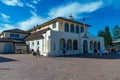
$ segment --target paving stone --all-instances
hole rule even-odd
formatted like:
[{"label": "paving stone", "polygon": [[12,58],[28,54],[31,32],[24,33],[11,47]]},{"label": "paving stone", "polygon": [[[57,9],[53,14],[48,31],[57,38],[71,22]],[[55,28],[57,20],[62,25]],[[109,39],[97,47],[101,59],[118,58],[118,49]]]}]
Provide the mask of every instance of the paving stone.
[{"label": "paving stone", "polygon": [[[45,57],[37,58],[35,57],[30,54],[4,54],[6,55],[0,54],[0,58],[1,56],[3,59],[1,63],[0,61],[0,80],[120,80],[120,60],[119,58],[113,59],[105,59],[93,58],[87,57],[89,58],[73,57],[59,57],[43,58]],[[8,60],[3,60],[7,58]]]}]

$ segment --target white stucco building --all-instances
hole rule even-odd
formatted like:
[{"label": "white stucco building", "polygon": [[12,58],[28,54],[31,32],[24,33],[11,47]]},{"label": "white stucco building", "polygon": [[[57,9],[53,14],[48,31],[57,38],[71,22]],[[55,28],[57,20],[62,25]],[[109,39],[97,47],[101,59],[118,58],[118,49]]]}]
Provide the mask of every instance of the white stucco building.
[{"label": "white stucco building", "polygon": [[39,46],[39,50],[41,54],[41,55],[46,56],[56,56],[63,55],[63,49],[66,49],[66,54],[69,55],[74,54],[78,54],[93,53],[93,52],[95,48],[99,51],[99,50],[103,50],[104,46],[104,39],[102,37],[98,37],[92,36],[88,33],[88,28],[90,28],[90,25],[81,23],[70,19],[67,19],[62,17],[58,17],[54,19],[42,24],[37,26],[34,28],[29,30],[28,32],[32,33],[25,39],[27,44],[28,44],[31,51],[33,48],[35,52]]}]

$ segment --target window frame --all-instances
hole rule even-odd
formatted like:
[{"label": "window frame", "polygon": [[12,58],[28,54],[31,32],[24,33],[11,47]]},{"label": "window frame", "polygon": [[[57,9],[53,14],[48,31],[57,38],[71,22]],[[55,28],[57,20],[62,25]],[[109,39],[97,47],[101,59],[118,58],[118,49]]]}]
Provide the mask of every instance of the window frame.
[{"label": "window frame", "polygon": [[57,25],[55,21],[52,25],[53,28],[56,28],[56,24]]}]

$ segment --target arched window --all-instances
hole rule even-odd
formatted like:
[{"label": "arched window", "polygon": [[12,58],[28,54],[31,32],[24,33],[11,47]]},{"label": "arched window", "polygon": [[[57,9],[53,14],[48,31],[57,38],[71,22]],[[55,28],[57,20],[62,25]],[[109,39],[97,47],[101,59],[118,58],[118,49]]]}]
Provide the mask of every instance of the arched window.
[{"label": "arched window", "polygon": [[39,41],[37,41],[37,45],[39,45]]},{"label": "arched window", "polygon": [[67,23],[66,22],[64,28],[65,32],[69,32],[69,24]]},{"label": "arched window", "polygon": [[72,23],[70,27],[70,32],[74,33],[74,25]]},{"label": "arched window", "polygon": [[85,27],[81,26],[81,33],[84,32],[84,28]]},{"label": "arched window", "polygon": [[63,50],[65,47],[65,39],[62,38],[60,41],[59,46],[60,44],[60,50]]},{"label": "arched window", "polygon": [[70,39],[68,40],[67,41],[67,50],[72,50],[72,40]]},{"label": "arched window", "polygon": [[94,42],[90,41],[90,48],[92,51],[93,47],[93,43]]},{"label": "arched window", "polygon": [[101,49],[100,46],[100,42],[98,42],[98,49],[100,50]]},{"label": "arched window", "polygon": [[97,49],[97,42],[95,40],[94,44],[94,48]]},{"label": "arched window", "polygon": [[78,44],[77,40],[74,40],[73,43],[73,50],[78,50]]},{"label": "arched window", "polygon": [[32,42],[32,46],[34,46],[34,42]]},{"label": "arched window", "polygon": [[76,33],[79,33],[79,26],[77,24],[76,29]]}]

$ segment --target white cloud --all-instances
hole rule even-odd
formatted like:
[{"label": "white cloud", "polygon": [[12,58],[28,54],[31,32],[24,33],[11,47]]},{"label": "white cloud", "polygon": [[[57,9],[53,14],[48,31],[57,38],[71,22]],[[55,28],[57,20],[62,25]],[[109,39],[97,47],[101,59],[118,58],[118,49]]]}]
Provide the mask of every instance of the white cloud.
[{"label": "white cloud", "polygon": [[22,8],[23,4],[20,0],[0,0],[1,2],[9,6],[21,6]]},{"label": "white cloud", "polygon": [[21,22],[17,23],[17,25],[20,29],[27,30],[33,28],[33,27],[46,21],[46,20],[37,15],[36,13],[32,12],[33,16],[26,20]]},{"label": "white cloud", "polygon": [[1,13],[3,23],[4,22],[8,22],[10,17],[7,15],[3,13]]},{"label": "white cloud", "polygon": [[13,29],[17,27],[14,26],[9,24],[0,24],[0,32],[4,31],[5,30]]},{"label": "white cloud", "polygon": [[28,30],[32,28],[37,25],[41,24],[46,21],[48,20],[46,19],[44,19],[37,15],[35,12],[31,11],[31,13],[34,15],[30,17],[30,18],[23,21],[19,22],[14,25],[6,24],[0,24],[0,31],[2,31],[10,29],[18,28],[24,30]]},{"label": "white cloud", "polygon": [[33,0],[32,3],[36,4],[40,1],[42,0]]},{"label": "white cloud", "polygon": [[94,11],[102,7],[103,5],[102,1],[97,1],[99,2],[92,2],[84,4],[79,4],[81,3],[76,2],[66,5],[61,6],[54,8],[53,9],[49,11],[48,15],[53,18],[61,16],[64,17],[68,17],[71,13],[76,19],[78,16],[78,14],[85,13],[89,13]]},{"label": "white cloud", "polygon": [[32,5],[28,3],[26,3],[27,6],[31,8],[35,11],[37,11],[36,7],[35,7]]}]

